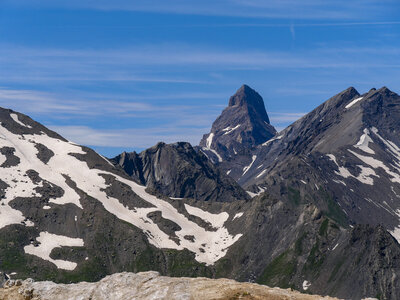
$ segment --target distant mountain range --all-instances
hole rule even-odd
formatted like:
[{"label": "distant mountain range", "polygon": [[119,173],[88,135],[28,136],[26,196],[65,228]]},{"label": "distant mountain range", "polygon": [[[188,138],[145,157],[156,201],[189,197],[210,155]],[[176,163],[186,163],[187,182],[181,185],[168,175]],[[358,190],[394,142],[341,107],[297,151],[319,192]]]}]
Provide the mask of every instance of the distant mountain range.
[{"label": "distant mountain range", "polygon": [[140,153],[123,153],[112,159],[105,158],[88,148],[69,141],[26,116],[8,109],[0,109],[0,270],[13,277],[61,282],[96,281],[109,274],[125,271],[136,272],[152,270],[171,276],[187,276],[224,277],[325,295],[354,299],[373,297],[380,299],[396,299],[400,291],[400,96],[383,87],[361,95],[352,87],[336,95],[279,133],[271,125],[261,96],[245,84],[230,98],[228,106],[213,124],[210,133],[204,135],[198,147],[182,142],[168,145],[161,143]]}]

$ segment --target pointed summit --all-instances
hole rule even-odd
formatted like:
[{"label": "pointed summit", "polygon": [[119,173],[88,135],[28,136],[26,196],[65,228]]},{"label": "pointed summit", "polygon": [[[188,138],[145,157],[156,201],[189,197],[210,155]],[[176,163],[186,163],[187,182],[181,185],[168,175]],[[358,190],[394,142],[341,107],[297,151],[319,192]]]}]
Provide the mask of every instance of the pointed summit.
[{"label": "pointed summit", "polygon": [[263,98],[254,90],[246,85],[242,85],[237,91],[229,100],[229,104],[213,124],[210,133],[203,136],[203,139],[199,142],[203,152],[211,158],[214,162],[228,160],[237,155],[245,154],[257,145],[261,144],[270,139],[276,134],[276,130],[270,123],[264,104]]},{"label": "pointed summit", "polygon": [[250,117],[256,117],[261,119],[269,124],[270,124],[269,118],[265,108],[263,99],[255,90],[244,84],[237,91],[234,95],[230,97],[229,102],[229,107],[235,106],[239,106],[247,108],[249,112]]}]

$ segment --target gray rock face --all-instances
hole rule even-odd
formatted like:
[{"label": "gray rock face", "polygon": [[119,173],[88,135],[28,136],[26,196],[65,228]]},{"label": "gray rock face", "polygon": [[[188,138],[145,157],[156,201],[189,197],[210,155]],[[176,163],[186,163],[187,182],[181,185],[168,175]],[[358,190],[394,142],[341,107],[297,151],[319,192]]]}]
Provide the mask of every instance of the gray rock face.
[{"label": "gray rock face", "polygon": [[285,299],[302,300],[333,299],[333,298],[302,294],[296,291],[291,291],[248,283],[241,283],[226,279],[188,278],[174,278],[161,276],[156,272],[143,272],[138,274],[128,273],[121,273],[108,276],[100,281],[95,283],[63,284],[56,284],[52,282],[36,282],[24,281],[19,289],[11,288],[0,290],[0,298],[12,299],[17,300],[21,299],[28,300],[32,299],[51,300],[62,300],[66,299],[75,300],[102,300],[115,299],[168,300],[211,299],[216,300],[233,299],[245,297],[245,299],[283,300]]},{"label": "gray rock face", "polygon": [[372,224],[383,224],[396,238],[400,239],[396,229],[400,224],[397,213],[400,208],[400,139],[398,134],[400,123],[400,96],[384,88],[377,90],[373,89],[362,96],[353,88],[349,88],[326,102],[280,133],[279,137],[257,148],[252,154],[256,159],[247,172],[238,178],[238,182],[243,186],[256,192],[267,186],[270,192],[280,196],[282,192],[281,184],[282,180],[299,182],[300,189],[307,193],[314,193],[322,186],[340,206],[342,218],[351,223]]},{"label": "gray rock face", "polygon": [[7,275],[6,274],[6,273],[0,271],[0,288],[2,288],[8,279],[9,279]]},{"label": "gray rock face", "polygon": [[113,163],[122,167],[132,178],[148,188],[156,191],[166,196],[178,198],[191,198],[206,201],[216,201],[225,202],[250,199],[246,192],[231,178],[222,172],[217,168],[200,152],[196,152],[189,143],[181,143],[170,144],[160,143],[140,153],[124,153],[112,159]]},{"label": "gray rock face", "polygon": [[271,139],[276,133],[275,128],[271,125],[261,96],[247,85],[244,85],[230,98],[228,106],[216,120],[213,124],[210,133],[204,135],[199,145],[201,149],[209,158],[215,162],[220,162],[231,159],[233,157],[239,155],[248,154],[250,149]]}]

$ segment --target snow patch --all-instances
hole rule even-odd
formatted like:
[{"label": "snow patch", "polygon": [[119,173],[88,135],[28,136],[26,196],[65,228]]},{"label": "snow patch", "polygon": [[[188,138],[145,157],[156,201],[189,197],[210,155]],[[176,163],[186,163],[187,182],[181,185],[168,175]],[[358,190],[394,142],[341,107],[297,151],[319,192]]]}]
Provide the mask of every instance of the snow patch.
[{"label": "snow patch", "polygon": [[234,127],[235,128],[228,127],[222,130],[227,132],[224,133],[224,135],[225,135],[229,134],[240,127],[242,125],[240,124]]},{"label": "snow patch", "polygon": [[282,137],[285,135],[281,135],[276,137],[275,137],[263,143],[262,146],[265,146],[274,141],[282,139]]},{"label": "snow patch", "polygon": [[33,227],[34,225],[34,224],[31,220],[27,220],[26,222],[25,220],[25,226],[29,227]]},{"label": "snow patch", "polygon": [[0,166],[7,160],[6,156],[0,153]]},{"label": "snow patch", "polygon": [[[70,178],[76,185],[76,187],[100,202],[106,210],[118,218],[135,226],[144,232],[152,245],[158,248],[174,249],[179,250],[187,249],[195,254],[195,259],[199,262],[210,265],[226,255],[227,249],[240,238],[242,234],[231,235],[226,228],[222,226],[229,217],[228,213],[213,214],[194,208],[187,207],[191,214],[198,215],[218,230],[209,231],[190,220],[182,214],[168,202],[146,192],[146,187],[108,171],[89,168],[86,162],[76,158],[73,154],[87,154],[80,146],[51,137],[45,134],[32,134],[16,135],[0,125],[0,147],[6,146],[15,148],[14,155],[20,158],[20,165],[1,169],[0,178],[10,186],[5,189],[5,197],[1,200],[0,211],[0,229],[11,224],[20,224],[26,219],[20,211],[11,207],[8,203],[18,197],[42,197],[34,188],[43,186],[43,182],[33,183],[26,174],[27,169],[35,169],[41,178],[63,189],[64,193],[61,197],[50,199],[50,202],[59,205],[71,203],[82,209],[80,197],[66,182],[66,177]],[[152,205],[148,208],[136,208],[130,209],[111,196],[106,194],[107,185],[104,175],[112,176],[115,180],[127,185],[136,195]],[[146,215],[159,210],[163,218],[170,220],[176,223],[182,229],[174,232],[180,241],[171,240],[169,235],[164,232]],[[36,143],[41,143],[51,150],[55,154],[45,165],[37,156]],[[44,246],[38,247],[28,246],[27,251],[48,256],[50,253],[39,250]],[[44,233],[41,243],[47,245],[48,234]],[[195,236],[195,242],[184,239],[188,235]],[[72,267],[67,262],[66,267]]]},{"label": "snow patch", "polygon": [[370,147],[369,149],[369,143],[373,143],[373,141],[369,135],[370,133],[368,129],[364,129],[364,133],[360,138],[359,142],[353,147],[355,147],[363,151],[364,152],[371,154],[375,154],[374,149],[373,151]]},{"label": "snow patch", "polygon": [[399,196],[394,189],[393,185],[392,187],[391,185],[391,189],[394,194],[397,198],[400,198],[400,194]]},{"label": "snow patch", "polygon": [[219,162],[222,162],[222,158],[218,153],[216,150],[212,149],[207,149],[210,151],[214,153],[217,157]]},{"label": "snow patch", "polygon": [[245,213],[241,212],[236,214],[235,215],[232,220],[236,220],[234,219],[239,218]]},{"label": "snow patch", "polygon": [[[362,183],[370,185],[374,184],[373,178],[371,176],[379,177],[375,172],[373,169],[368,168],[361,165],[357,165],[361,170],[360,174],[357,176],[352,175],[349,170],[344,167],[339,166],[335,156],[332,154],[327,154],[328,157],[335,163],[338,168],[338,171],[335,171],[336,174],[344,178],[348,178],[351,177],[356,179]],[[336,181],[336,182],[345,184],[346,185],[343,181]]]},{"label": "snow patch", "polygon": [[303,290],[307,290],[311,285],[311,283],[306,280],[302,282],[304,283],[302,284]]},{"label": "snow patch", "polygon": [[211,224],[214,228],[221,228],[225,222],[226,222],[229,217],[229,213],[223,212],[218,214],[214,214],[203,210],[202,209],[185,204],[185,208],[189,214],[196,216]]},{"label": "snow patch", "polygon": [[399,244],[400,244],[400,225],[396,226],[398,227],[395,227],[393,231],[389,231],[391,230],[387,231],[396,239]]},{"label": "snow patch", "polygon": [[210,156],[205,152],[208,151],[209,151],[215,154],[216,155],[219,162],[222,162],[222,157],[213,149],[208,148],[204,147],[202,147],[201,150],[204,155],[209,159],[210,159]]},{"label": "snow patch", "polygon": [[348,104],[344,107],[347,109],[348,109],[358,102],[362,100],[363,98],[364,97],[360,97],[358,98],[357,98],[353,100]]},{"label": "snow patch", "polygon": [[24,127],[31,128],[33,127],[29,125],[27,125],[25,124],[20,121],[17,114],[13,113],[11,113],[10,116],[15,122]]},{"label": "snow patch", "polygon": [[65,246],[72,247],[84,247],[84,241],[79,238],[72,238],[64,236],[52,234],[47,232],[41,232],[39,237],[35,238],[40,244],[36,247],[31,244],[24,247],[25,253],[33,255],[53,263],[60,269],[68,270],[72,271],[77,267],[77,263],[63,260],[56,260],[51,258],[50,255],[53,249]]},{"label": "snow patch", "polygon": [[381,168],[382,169],[390,176],[391,176],[390,181],[400,183],[400,175],[397,173],[393,172],[381,161],[375,158],[359,154],[349,149],[347,150],[363,162],[368,165],[375,169]]},{"label": "snow patch", "polygon": [[266,169],[264,170],[263,170],[260,174],[255,177],[258,178],[264,175],[267,171],[267,169]]},{"label": "snow patch", "polygon": [[258,187],[259,191],[256,193],[251,192],[249,191],[245,191],[253,198],[263,193],[264,191],[265,193],[266,188],[264,188]]},{"label": "snow patch", "polygon": [[213,142],[214,133],[210,133],[206,140],[206,147],[210,149],[211,148],[212,140]]},{"label": "snow patch", "polygon": [[337,163],[336,157],[332,154],[327,154],[327,157],[335,163],[338,168],[338,171],[335,171],[336,174],[344,178],[353,177],[354,177],[346,168],[339,166],[338,161]]},{"label": "snow patch", "polygon": [[242,176],[244,176],[250,168],[251,168],[257,157],[258,156],[254,155],[253,154],[251,163],[247,166],[243,168],[243,172]]},{"label": "snow patch", "polygon": [[51,209],[51,207],[46,205],[42,208],[45,210],[47,210]]}]

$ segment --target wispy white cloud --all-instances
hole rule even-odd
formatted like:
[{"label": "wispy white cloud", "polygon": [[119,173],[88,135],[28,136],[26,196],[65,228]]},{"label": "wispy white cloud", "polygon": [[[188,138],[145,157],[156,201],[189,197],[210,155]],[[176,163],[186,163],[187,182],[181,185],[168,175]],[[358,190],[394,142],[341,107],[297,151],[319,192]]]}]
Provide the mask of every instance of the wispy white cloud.
[{"label": "wispy white cloud", "polygon": [[[31,90],[4,89],[0,87],[0,106],[10,108],[30,115],[30,114],[55,117],[59,114],[63,118],[75,118],[79,116],[86,118],[92,116],[98,117],[103,116],[109,118],[116,117],[120,119],[135,120],[142,118],[148,119],[145,128],[137,127],[110,129],[85,126],[61,126],[52,124],[48,126],[73,142],[90,146],[129,148],[147,148],[160,141],[170,143],[178,141],[187,141],[194,145],[198,143],[204,133],[209,131],[209,127],[222,110],[221,104],[207,107],[192,105],[173,105],[159,106],[142,102],[130,102],[126,99],[118,101],[114,100],[75,99],[61,98],[54,94]],[[269,112],[272,124],[277,125],[288,124],[300,118],[304,113]],[[196,99],[227,96],[220,94],[194,93],[175,95],[176,98],[183,98],[192,97]],[[153,127],[153,120],[163,118],[162,124]],[[162,97],[155,95],[147,98]],[[173,97],[167,94],[166,99]],[[100,96],[94,94],[94,98]]]},{"label": "wispy white cloud", "polygon": [[50,124],[49,128],[57,132],[69,140],[79,144],[90,146],[130,148],[147,148],[152,146],[158,142],[163,142],[170,143],[182,141],[190,142],[193,145],[197,145],[199,142],[202,136],[209,128],[190,128],[190,130],[181,130],[183,128],[166,126],[148,128],[144,129],[136,128],[112,129],[97,129],[85,126],[51,126]]},{"label": "wispy white cloud", "polygon": [[[191,118],[176,123],[146,128],[103,129],[97,129],[85,126],[54,126],[50,125],[49,128],[59,133],[68,139],[79,144],[91,146],[110,147],[110,146],[122,148],[148,148],[160,141],[170,143],[181,141],[189,142],[193,145],[197,145],[203,134],[209,131],[210,119],[205,122],[199,122]],[[286,127],[286,126],[302,117],[306,113],[286,113],[282,112],[278,113],[273,113],[270,113],[271,124],[276,124],[279,131]],[[191,127],[183,127],[183,124]],[[196,125],[204,125],[202,126],[194,126]]]},{"label": "wispy white cloud", "polygon": [[13,5],[41,7],[58,7],[73,9],[115,10],[124,11],[134,11],[179,14],[223,16],[262,18],[303,19],[333,20],[358,19],[369,19],[372,17],[378,17],[387,16],[388,11],[390,14],[390,5],[394,0],[355,0],[351,1],[341,0],[309,0],[305,1],[287,0],[210,0],[196,1],[174,0],[167,1],[163,0],[149,0],[145,1],[135,0],[98,0],[96,1],[86,0],[54,1],[48,0],[6,0],[6,5]]},{"label": "wispy white cloud", "polygon": [[305,112],[296,112],[292,113],[282,112],[270,112],[269,114],[271,123],[274,124],[291,123],[298,120],[306,114]]},{"label": "wispy white cloud", "polygon": [[[0,49],[0,79],[4,82],[18,82],[83,81],[102,81],[119,82],[130,81],[164,83],[210,84],[218,82],[218,78],[196,77],[194,71],[215,72],[233,70],[261,70],[282,69],[326,69],[387,68],[393,69],[400,67],[392,62],[398,61],[400,50],[396,47],[386,46],[366,47],[350,45],[346,47],[333,49],[328,46],[322,46],[296,52],[284,51],[273,51],[260,49],[246,50],[219,49],[196,45],[188,45],[177,44],[173,45],[151,45],[133,48],[86,50],[26,48],[9,45],[3,45]],[[370,54],[377,54],[372,61]],[[191,72],[189,76],[184,72]]]},{"label": "wispy white cloud", "polygon": [[[171,119],[177,124],[183,125],[202,126],[218,113],[222,108],[218,105],[212,105],[199,111],[199,105],[179,105],[175,104],[163,105],[152,104],[147,101],[152,100],[170,100],[223,99],[227,96],[220,93],[187,93],[159,94],[155,93],[142,96],[136,95],[114,95],[109,98],[105,95],[94,93],[85,93],[80,97],[67,97],[52,93],[33,90],[8,89],[0,86],[0,106],[13,109],[28,114],[35,114],[50,115],[53,117],[60,115],[64,118],[80,116],[102,116],[124,118],[145,118],[154,119],[162,117]],[[180,118],[175,118],[178,114]]]}]

